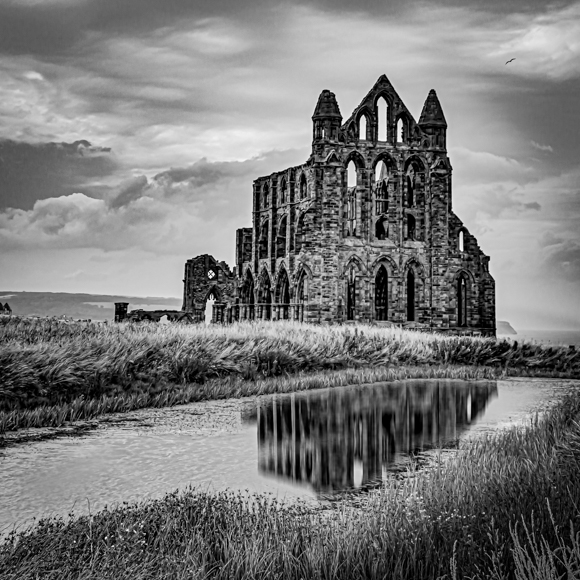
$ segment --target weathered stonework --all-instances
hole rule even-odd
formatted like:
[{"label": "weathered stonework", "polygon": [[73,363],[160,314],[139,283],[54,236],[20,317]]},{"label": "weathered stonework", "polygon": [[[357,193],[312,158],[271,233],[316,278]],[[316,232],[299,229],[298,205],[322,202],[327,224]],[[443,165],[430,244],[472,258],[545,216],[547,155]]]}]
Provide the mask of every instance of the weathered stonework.
[{"label": "weathered stonework", "polygon": [[[232,273],[226,264],[206,255],[186,262],[183,310],[200,318],[210,293],[215,296],[214,321],[227,321],[250,318],[281,319],[287,318],[322,323],[357,321],[423,327],[443,331],[495,334],[495,283],[489,272],[489,259],[452,209],[451,184],[452,169],[446,151],[446,121],[435,91],[429,91],[419,121],[415,121],[386,76],[382,76],[344,124],[334,93],[322,91],[314,112],[312,154],[305,164],[256,179],[253,188],[253,226],[236,231],[236,267]],[[212,267],[217,279],[207,278]]]}]

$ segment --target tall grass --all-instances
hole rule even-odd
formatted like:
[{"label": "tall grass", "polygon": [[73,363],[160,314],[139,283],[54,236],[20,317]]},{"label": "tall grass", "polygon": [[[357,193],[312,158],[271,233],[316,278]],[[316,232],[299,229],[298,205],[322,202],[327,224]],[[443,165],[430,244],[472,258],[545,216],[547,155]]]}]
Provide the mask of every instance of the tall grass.
[{"label": "tall grass", "polygon": [[[315,326],[290,322],[260,323],[239,323],[228,326],[191,326],[138,323],[110,324],[0,316],[0,429],[40,422],[40,417],[85,418],[96,412],[195,400],[203,393],[203,397],[232,396],[227,389],[243,380],[248,385],[267,378],[346,369],[419,367],[424,376],[430,376],[430,369],[453,367],[446,376],[453,376],[456,366],[489,367],[487,374],[510,374],[571,377],[580,375],[580,352],[566,348],[548,348],[527,343],[518,344],[487,338],[460,337],[426,334],[394,328],[363,326]],[[240,394],[254,394],[253,387],[234,389]],[[225,391],[217,386],[216,380],[228,379]],[[50,413],[32,410],[54,408]],[[214,388],[199,388],[210,383]]]},{"label": "tall grass", "polygon": [[412,479],[388,481],[383,488],[355,506],[345,502],[323,511],[295,503],[283,504],[273,497],[226,492],[213,494],[191,490],[139,505],[127,505],[69,521],[54,519],[41,521],[35,528],[11,536],[0,548],[0,575],[3,579],[54,578],[109,578],[138,580],[148,578],[239,579],[243,578],[338,579],[396,578],[414,580],[458,579],[537,580],[580,577],[580,485],[580,397],[571,396],[527,427],[516,427],[493,436],[463,444],[457,456],[440,468],[418,473]]},{"label": "tall grass", "polygon": [[44,404],[31,408],[18,408],[7,411],[0,411],[0,433],[26,428],[47,427],[58,427],[72,421],[85,421],[109,413],[125,412],[145,408],[159,408],[200,401],[253,396],[341,386],[416,378],[491,379],[496,378],[495,370],[488,367],[478,367],[422,366],[424,367],[368,368],[356,370],[351,369],[294,375],[285,377],[272,377],[250,381],[235,376],[222,379],[212,379],[202,384],[173,385],[159,392],[151,391],[127,393],[123,392],[112,395],[102,395],[98,398],[88,399],[81,396],[71,401],[53,405]]}]

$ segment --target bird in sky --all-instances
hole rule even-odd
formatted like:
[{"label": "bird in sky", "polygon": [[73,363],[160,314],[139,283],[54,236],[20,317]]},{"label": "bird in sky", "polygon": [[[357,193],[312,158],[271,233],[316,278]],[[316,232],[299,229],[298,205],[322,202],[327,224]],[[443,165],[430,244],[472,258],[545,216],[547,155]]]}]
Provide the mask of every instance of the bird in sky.
[{"label": "bird in sky", "polygon": [[505,65],[506,65],[515,60],[515,57],[511,59],[506,62]]}]

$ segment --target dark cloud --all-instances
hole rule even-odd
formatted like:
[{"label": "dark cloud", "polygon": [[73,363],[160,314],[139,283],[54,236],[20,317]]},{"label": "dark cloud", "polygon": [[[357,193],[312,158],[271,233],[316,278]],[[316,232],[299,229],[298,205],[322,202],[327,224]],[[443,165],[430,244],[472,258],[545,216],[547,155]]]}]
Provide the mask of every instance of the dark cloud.
[{"label": "dark cloud", "polygon": [[144,176],[138,176],[123,183],[112,191],[108,205],[111,209],[116,209],[129,204],[133,201],[140,198],[143,194],[148,184],[148,179]]},{"label": "dark cloud", "polygon": [[198,20],[214,16],[243,16],[261,9],[272,8],[273,2],[266,0],[253,0],[251,4],[234,2],[227,0],[165,0],[122,0],[100,0],[96,2],[72,2],[62,3],[50,2],[30,4],[14,1],[0,4],[0,51],[10,54],[32,54],[41,55],[69,53],[88,32],[104,32],[112,35],[120,32],[134,34],[145,33],[165,27],[182,27],[192,20]]},{"label": "dark cloud", "polygon": [[31,210],[9,209],[0,212],[0,245],[7,250],[33,249],[88,248],[110,251],[138,248],[158,254],[174,253],[194,242],[205,251],[211,251],[211,244],[232,251],[235,229],[249,225],[251,219],[252,181],[257,175],[266,174],[278,168],[290,165],[301,153],[294,151],[273,151],[255,158],[240,162],[212,162],[202,159],[188,167],[171,169],[160,173],[149,180],[143,175],[125,181],[109,192],[105,199],[95,199],[81,193],[36,200]]},{"label": "dark cloud", "polygon": [[[100,0],[96,2],[42,2],[29,3],[16,0],[0,3],[0,51],[9,54],[34,54],[42,56],[69,53],[90,31],[111,34],[143,34],[166,27],[181,28],[193,20],[215,17],[221,17],[254,22],[258,28],[281,8],[292,5],[336,13],[360,13],[371,16],[393,16],[405,12],[411,16],[424,8],[426,4],[421,1],[391,0],[387,3],[382,0],[368,0],[363,3],[354,3],[350,0],[253,0],[249,2],[233,2],[229,0],[141,0]],[[542,12],[547,6],[539,0],[488,0],[485,5],[485,11],[495,14],[518,13],[525,14]],[[477,0],[439,0],[438,6],[467,8],[481,11],[481,2]],[[561,9],[573,2],[552,2],[549,9]]]},{"label": "dark cloud", "polygon": [[35,144],[5,140],[0,142],[0,210],[9,207],[31,210],[36,200],[65,195],[79,191],[92,181],[113,174],[118,165],[110,149],[91,145],[88,141],[82,140],[71,143],[51,143]]}]

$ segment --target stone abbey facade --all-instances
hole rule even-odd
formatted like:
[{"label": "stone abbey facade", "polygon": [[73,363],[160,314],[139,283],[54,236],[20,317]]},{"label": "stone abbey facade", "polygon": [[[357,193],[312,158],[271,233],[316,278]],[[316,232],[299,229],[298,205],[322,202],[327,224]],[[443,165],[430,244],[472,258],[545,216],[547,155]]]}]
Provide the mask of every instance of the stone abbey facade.
[{"label": "stone abbey facade", "polygon": [[489,259],[452,209],[452,169],[446,151],[446,121],[435,91],[431,89],[417,123],[387,78],[383,74],[345,123],[334,94],[326,89],[321,93],[312,118],[313,130],[312,152],[306,163],[255,180],[253,188],[253,227],[237,229],[235,269],[207,254],[187,261],[185,268],[183,311],[203,320],[207,299],[214,299],[213,320],[219,322],[248,319],[289,319],[320,323],[340,323],[351,321],[387,323],[446,331],[495,335],[495,282],[489,272]]}]

